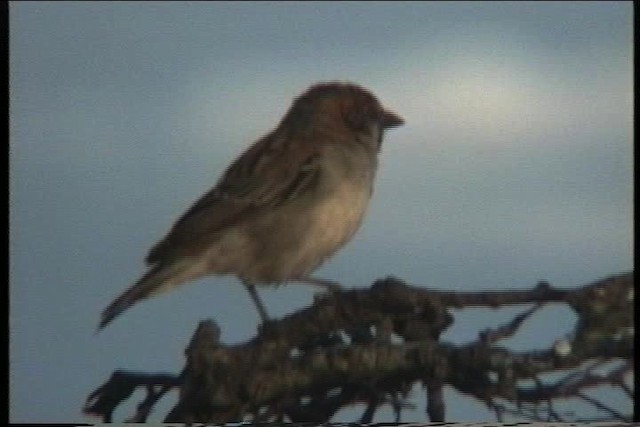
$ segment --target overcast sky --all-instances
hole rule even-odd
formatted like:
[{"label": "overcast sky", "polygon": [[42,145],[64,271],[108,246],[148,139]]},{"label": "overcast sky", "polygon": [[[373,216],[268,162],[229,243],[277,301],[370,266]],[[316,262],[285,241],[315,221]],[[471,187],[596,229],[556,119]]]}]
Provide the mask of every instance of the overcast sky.
[{"label": "overcast sky", "polygon": [[[14,2],[10,4],[10,362],[11,422],[88,422],[80,411],[85,397],[117,368],[177,372],[183,367],[183,351],[199,320],[212,317],[221,325],[225,343],[242,342],[254,334],[258,319],[250,298],[234,278],[208,278],[135,306],[97,336],[94,332],[101,310],[142,273],[145,253],[192,202],[213,185],[226,166],[252,141],[274,128],[296,95],[318,80],[350,80],[371,89],[386,107],[405,117],[405,126],[387,132],[370,211],[356,238],[315,274],[319,277],[338,280],[349,286],[364,286],[387,274],[435,288],[476,290],[530,287],[543,278],[558,286],[573,286],[632,269],[633,214],[632,193],[632,2],[344,2],[137,2]],[[278,317],[310,303],[315,288],[293,286],[259,290],[271,314]],[[547,309],[534,332],[519,343],[542,347],[571,330],[573,318],[568,310]],[[451,421],[491,419],[481,405],[446,391],[457,403],[446,408]],[[457,343],[476,338],[479,319],[497,319],[494,312],[465,317],[443,338]],[[407,412],[406,420],[424,421],[424,397],[417,387],[417,410]],[[393,421],[387,409],[374,421]],[[356,412],[346,412],[340,421],[354,421]]]}]

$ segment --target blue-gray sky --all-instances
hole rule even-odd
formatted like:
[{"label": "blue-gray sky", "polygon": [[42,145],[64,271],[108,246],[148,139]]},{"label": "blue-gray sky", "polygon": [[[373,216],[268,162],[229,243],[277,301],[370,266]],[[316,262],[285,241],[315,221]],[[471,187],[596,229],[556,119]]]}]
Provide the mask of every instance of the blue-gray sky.
[{"label": "blue-gray sky", "polygon": [[[137,305],[97,336],[93,335],[100,311],[142,272],[146,251],[249,143],[273,128],[298,93],[320,80],[349,80],[370,88],[387,107],[405,117],[406,125],[387,133],[371,209],[357,237],[316,273],[358,287],[387,275],[442,289],[496,289],[531,286],[543,278],[559,286],[573,286],[632,268],[633,205],[632,200],[632,2],[233,2],[11,2],[10,7],[10,396],[11,422],[87,422],[80,412],[84,398],[116,368],[178,372],[183,364],[182,352],[199,320],[212,317],[221,324],[225,342],[242,342],[254,333],[258,317],[244,289],[232,278],[209,278]],[[272,315],[282,315],[311,302],[314,288],[291,286],[260,291]],[[559,338],[572,326],[570,312],[551,310],[522,344]],[[459,421],[491,418],[481,405],[447,391],[450,418]],[[492,312],[474,314],[476,321],[458,324],[445,338],[458,343],[475,337],[478,318],[496,320]],[[416,389],[417,411],[407,412],[407,420],[424,420],[424,396]],[[391,421],[388,410],[375,421]],[[355,420],[350,412],[339,422]]]}]

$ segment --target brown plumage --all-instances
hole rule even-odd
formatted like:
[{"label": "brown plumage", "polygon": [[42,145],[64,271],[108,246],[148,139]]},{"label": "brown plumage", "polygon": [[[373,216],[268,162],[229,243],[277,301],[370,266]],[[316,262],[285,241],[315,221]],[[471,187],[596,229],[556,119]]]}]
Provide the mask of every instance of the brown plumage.
[{"label": "brown plumage", "polygon": [[207,192],[177,220],[167,235],[151,249],[146,259],[149,269],[143,277],[110,304],[103,312],[99,328],[103,328],[118,315],[139,301],[206,275],[233,274],[249,286],[255,301],[252,284],[280,283],[290,281],[314,281],[309,274],[353,237],[366,210],[371,193],[384,129],[401,125],[403,120],[394,113],[385,110],[370,92],[354,84],[331,82],[314,85],[297,98],[276,129],[256,142],[231,164],[214,188]]}]

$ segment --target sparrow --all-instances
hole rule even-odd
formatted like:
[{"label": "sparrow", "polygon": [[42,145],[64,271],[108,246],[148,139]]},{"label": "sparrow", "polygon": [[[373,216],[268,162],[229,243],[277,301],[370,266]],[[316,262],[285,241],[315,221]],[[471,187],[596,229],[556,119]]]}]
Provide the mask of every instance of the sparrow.
[{"label": "sparrow", "polygon": [[276,128],[253,144],[228,167],[215,186],[192,205],[174,224],[166,236],[152,247],[146,258],[147,272],[113,301],[102,313],[98,329],[102,329],[116,317],[138,302],[207,275],[235,275],[247,288],[264,322],[268,317],[254,286],[294,282],[305,282],[331,288],[335,283],[311,277],[311,273],[353,237],[361,223],[371,197],[384,131],[405,123],[400,116],[384,108],[370,91],[353,83],[341,82],[321,82],[312,86],[294,100],[291,106]]}]

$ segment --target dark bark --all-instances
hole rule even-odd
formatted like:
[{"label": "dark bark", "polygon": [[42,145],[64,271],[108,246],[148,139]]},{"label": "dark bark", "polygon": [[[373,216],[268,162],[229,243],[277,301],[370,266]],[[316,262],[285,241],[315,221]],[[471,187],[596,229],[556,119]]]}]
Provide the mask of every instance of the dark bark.
[{"label": "dark bark", "polygon": [[[541,283],[529,290],[490,292],[444,292],[407,284],[393,278],[376,281],[370,288],[339,291],[319,296],[311,306],[262,325],[256,337],[240,345],[229,346],[219,342],[220,330],[212,320],[201,322],[186,351],[186,365],[180,376],[146,375],[118,371],[86,401],[85,412],[99,415],[109,422],[115,407],[130,396],[136,387],[146,387],[147,396],[131,420],[145,421],[153,404],[169,389],[180,388],[180,400],[164,421],[221,423],[245,420],[259,421],[326,422],[342,407],[362,402],[366,407],[360,422],[370,422],[380,405],[389,404],[395,409],[399,421],[402,408],[408,406],[408,393],[414,383],[423,383],[427,390],[427,412],[431,421],[445,421],[444,386],[449,386],[486,404],[500,419],[505,412],[540,421],[566,421],[553,411],[552,400],[573,395],[587,401],[613,419],[629,421],[631,416],[584,395],[585,389],[604,384],[612,385],[632,394],[624,379],[633,369],[633,273],[626,273],[573,289],[557,289],[546,283]],[[498,346],[500,340],[510,337],[543,305],[550,302],[567,304],[576,313],[577,321],[571,337],[547,349],[524,352],[512,352]],[[476,341],[462,347],[439,341],[440,334],[454,321],[448,309],[474,307],[501,307],[515,304],[532,305],[506,324],[494,330],[482,331]],[[583,367],[586,362],[602,360],[622,360],[622,365],[608,375],[598,376]],[[552,384],[539,381],[540,375],[560,370],[572,371],[569,377]],[[527,410],[529,404],[538,405],[533,417]],[[522,386],[522,380],[532,380],[536,385]]]}]

